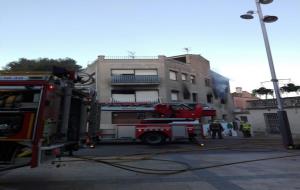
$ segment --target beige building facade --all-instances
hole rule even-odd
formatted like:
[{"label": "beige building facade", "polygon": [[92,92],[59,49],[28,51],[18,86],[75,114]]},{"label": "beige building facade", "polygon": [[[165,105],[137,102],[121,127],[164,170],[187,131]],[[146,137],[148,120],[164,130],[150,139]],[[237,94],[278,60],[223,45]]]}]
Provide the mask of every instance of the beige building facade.
[{"label": "beige building facade", "polygon": [[[229,80],[216,72],[211,71],[209,61],[199,55],[186,54],[172,57],[161,56],[153,57],[108,57],[101,55],[91,64],[86,67],[86,72],[94,75],[96,83],[94,87],[97,93],[97,100],[100,102],[157,102],[168,103],[172,102],[185,103],[201,103],[206,105],[215,109],[217,114],[216,118],[232,121],[233,104],[229,89]],[[105,113],[105,117],[101,116],[101,123],[111,123],[114,118],[114,113]],[[209,118],[204,118],[202,122],[207,122]]]}]

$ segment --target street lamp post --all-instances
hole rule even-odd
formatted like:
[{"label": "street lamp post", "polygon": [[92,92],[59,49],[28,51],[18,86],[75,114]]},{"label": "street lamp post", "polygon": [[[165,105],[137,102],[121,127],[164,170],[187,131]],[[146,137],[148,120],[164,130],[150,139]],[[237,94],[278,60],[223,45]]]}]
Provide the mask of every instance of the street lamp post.
[{"label": "street lamp post", "polygon": [[[270,15],[263,16],[262,10],[261,8],[261,4],[268,4],[272,2],[274,0],[255,0],[256,5],[260,23],[263,35],[268,61],[272,79],[270,80],[272,81],[276,97],[278,109],[277,114],[278,114],[279,124],[279,128],[281,133],[284,146],[289,147],[294,145],[290,128],[288,119],[287,114],[283,107],[283,104],[278,83],[278,78],[277,80],[276,75],[272,57],[271,50],[266,29],[265,22],[269,23],[274,22],[278,19],[276,16],[268,16]],[[240,16],[242,17],[240,18],[247,19],[253,19],[253,17],[254,11],[249,11],[245,14]]]}]

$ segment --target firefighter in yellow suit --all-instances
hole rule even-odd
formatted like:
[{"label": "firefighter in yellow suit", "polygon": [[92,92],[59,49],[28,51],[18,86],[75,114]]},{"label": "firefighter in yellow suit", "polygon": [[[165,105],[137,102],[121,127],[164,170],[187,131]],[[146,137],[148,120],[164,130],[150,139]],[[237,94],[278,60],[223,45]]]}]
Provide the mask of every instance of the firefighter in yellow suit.
[{"label": "firefighter in yellow suit", "polygon": [[241,123],[241,131],[243,132],[243,136],[246,138],[247,137],[251,137],[251,127],[252,127],[250,123],[246,122],[242,122],[244,123]]}]

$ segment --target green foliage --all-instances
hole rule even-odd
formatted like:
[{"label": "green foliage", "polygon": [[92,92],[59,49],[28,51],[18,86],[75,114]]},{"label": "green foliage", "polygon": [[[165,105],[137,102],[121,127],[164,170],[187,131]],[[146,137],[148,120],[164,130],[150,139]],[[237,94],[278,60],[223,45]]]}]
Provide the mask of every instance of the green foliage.
[{"label": "green foliage", "polygon": [[52,71],[52,67],[54,66],[66,68],[66,69],[75,71],[80,70],[81,66],[76,64],[76,61],[70,58],[58,59],[41,58],[37,59],[31,59],[21,58],[17,61],[14,61],[7,64],[4,68],[5,71]]},{"label": "green foliage", "polygon": [[291,92],[296,92],[300,90],[300,86],[296,86],[295,84],[291,83],[287,84],[287,85],[280,88],[281,91],[284,92],[290,93]]},{"label": "green foliage", "polygon": [[268,89],[264,87],[263,87],[256,89],[252,90],[252,93],[255,95],[265,95],[266,96],[266,100],[268,95],[274,96],[273,95],[273,90],[272,89]]}]

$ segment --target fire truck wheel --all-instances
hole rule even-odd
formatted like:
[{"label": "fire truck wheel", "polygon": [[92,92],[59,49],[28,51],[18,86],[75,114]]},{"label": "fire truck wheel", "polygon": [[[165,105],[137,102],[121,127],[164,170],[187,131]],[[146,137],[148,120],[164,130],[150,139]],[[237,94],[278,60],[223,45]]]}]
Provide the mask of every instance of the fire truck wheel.
[{"label": "fire truck wheel", "polygon": [[156,132],[148,132],[150,133],[146,133],[142,138],[142,141],[147,144],[152,145],[157,145],[165,143],[166,139],[166,138],[163,134]]}]

